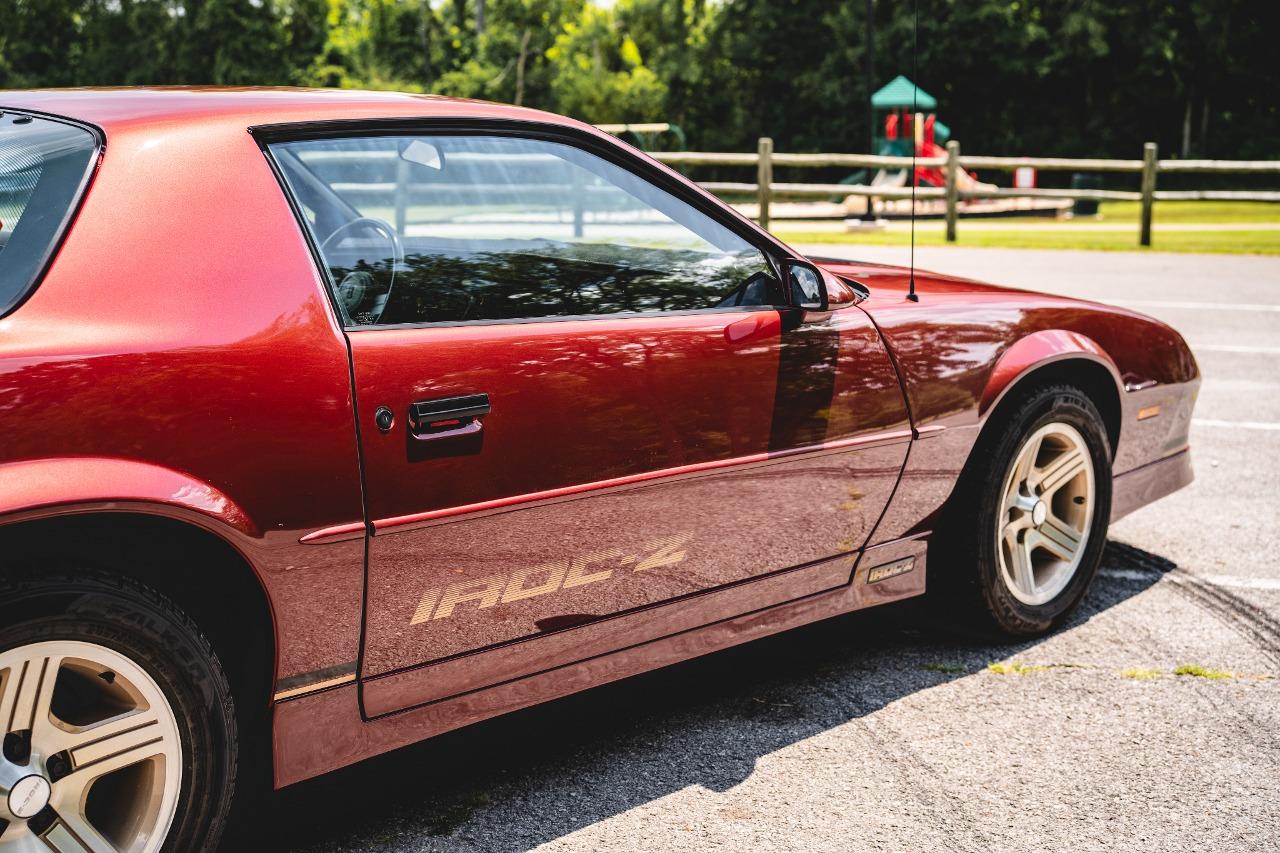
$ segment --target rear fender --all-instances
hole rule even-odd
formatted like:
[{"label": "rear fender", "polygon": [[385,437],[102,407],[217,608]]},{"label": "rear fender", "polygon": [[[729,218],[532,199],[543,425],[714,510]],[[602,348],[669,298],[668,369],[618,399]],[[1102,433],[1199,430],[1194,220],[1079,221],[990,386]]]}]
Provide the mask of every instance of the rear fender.
[{"label": "rear fender", "polygon": [[260,534],[255,524],[240,506],[219,490],[176,470],[138,461],[116,458],[47,458],[0,465],[0,522],[26,520],[73,512],[138,509],[195,523],[225,538],[229,529],[247,538],[257,538]]}]

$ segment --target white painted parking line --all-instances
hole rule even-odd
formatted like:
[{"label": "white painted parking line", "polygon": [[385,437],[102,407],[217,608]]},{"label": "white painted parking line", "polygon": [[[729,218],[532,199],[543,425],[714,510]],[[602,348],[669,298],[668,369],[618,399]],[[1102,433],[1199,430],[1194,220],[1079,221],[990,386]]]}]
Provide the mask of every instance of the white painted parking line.
[{"label": "white painted parking line", "polygon": [[1100,576],[1122,580],[1135,581],[1147,581],[1161,577],[1161,573],[1153,571],[1146,571],[1127,569],[1100,569],[1098,573]]},{"label": "white painted parking line", "polygon": [[1264,303],[1247,303],[1187,301],[1155,300],[1139,300],[1119,299],[1117,300],[1100,300],[1106,303],[1125,307],[1144,308],[1166,308],[1223,311],[1266,312],[1280,312],[1280,304]]},{"label": "white painted parking line", "polygon": [[1230,428],[1269,431],[1280,431],[1280,423],[1276,422],[1238,421],[1212,419],[1192,418],[1192,426],[1215,428]]},{"label": "white painted parking line", "polygon": [[[1171,579],[1181,582],[1187,577],[1219,587],[1268,591],[1280,591],[1280,578],[1260,578],[1213,574],[1205,575],[1182,573],[1181,577],[1175,574]],[[1133,581],[1148,581],[1164,577],[1166,573],[1128,569],[1103,569],[1098,573],[1105,577]]]},{"label": "white painted parking line", "polygon": [[1280,353],[1280,347],[1266,346],[1233,345],[1215,344],[1201,344],[1191,343],[1190,346],[1193,352],[1212,352],[1258,354],[1276,355]]}]

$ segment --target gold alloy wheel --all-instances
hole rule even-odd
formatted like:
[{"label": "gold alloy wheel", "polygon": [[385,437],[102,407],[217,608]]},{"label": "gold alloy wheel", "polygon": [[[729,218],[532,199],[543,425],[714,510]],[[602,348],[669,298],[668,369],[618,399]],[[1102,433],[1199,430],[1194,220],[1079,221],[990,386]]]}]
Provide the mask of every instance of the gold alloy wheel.
[{"label": "gold alloy wheel", "polygon": [[0,733],[5,737],[0,762],[0,851],[123,851],[145,853],[160,850],[175,814],[181,782],[181,744],[175,715],[155,679],[129,658],[104,646],[80,641],[37,642],[0,652]]},{"label": "gold alloy wheel", "polygon": [[1005,478],[996,542],[1001,580],[1016,599],[1032,607],[1052,600],[1067,587],[1079,567],[1088,540],[1095,498],[1095,474],[1092,459],[1082,434],[1066,423],[1050,423],[1038,429],[1024,441]]}]

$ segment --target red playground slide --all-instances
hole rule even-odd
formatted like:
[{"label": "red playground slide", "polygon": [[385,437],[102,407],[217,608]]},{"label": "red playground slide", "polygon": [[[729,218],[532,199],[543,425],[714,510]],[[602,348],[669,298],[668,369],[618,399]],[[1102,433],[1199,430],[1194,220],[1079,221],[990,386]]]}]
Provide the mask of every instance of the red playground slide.
[{"label": "red playground slide", "polygon": [[[936,144],[934,137],[935,116],[931,114],[924,119],[922,138],[919,142],[917,153],[920,158],[945,158],[947,150]],[[916,185],[926,185],[938,187],[945,186],[945,174],[942,168],[926,168],[920,167],[915,170]],[[985,188],[993,185],[980,184],[974,174],[960,168],[957,174],[957,187],[962,190],[971,190],[977,188]],[[911,123],[908,117],[907,125],[908,129]]]}]

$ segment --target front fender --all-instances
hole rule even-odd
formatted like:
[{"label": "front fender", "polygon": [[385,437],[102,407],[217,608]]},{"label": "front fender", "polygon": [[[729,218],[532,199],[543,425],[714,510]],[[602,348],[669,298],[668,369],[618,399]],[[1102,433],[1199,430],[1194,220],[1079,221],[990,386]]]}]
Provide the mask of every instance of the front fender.
[{"label": "front fender", "polygon": [[1050,364],[1069,359],[1082,359],[1094,362],[1104,367],[1113,380],[1117,402],[1123,398],[1123,385],[1120,372],[1111,357],[1091,338],[1076,332],[1053,329],[1039,331],[1020,339],[1002,353],[989,376],[979,402],[979,417],[984,418],[1023,377]]}]

